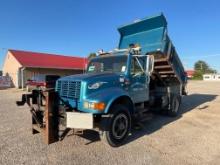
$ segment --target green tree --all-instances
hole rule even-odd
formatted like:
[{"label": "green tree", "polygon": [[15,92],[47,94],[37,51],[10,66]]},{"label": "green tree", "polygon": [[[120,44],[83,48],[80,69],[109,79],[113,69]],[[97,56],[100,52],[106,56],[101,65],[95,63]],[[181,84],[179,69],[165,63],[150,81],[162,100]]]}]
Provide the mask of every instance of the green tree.
[{"label": "green tree", "polygon": [[96,53],[91,53],[88,55],[88,59],[89,59],[93,58],[97,56]]},{"label": "green tree", "polygon": [[213,68],[208,67],[210,66],[204,61],[200,60],[198,61],[194,64],[194,68],[195,72],[193,76],[193,79],[200,80],[204,79],[203,78],[203,74],[211,73],[215,73],[218,71],[211,69]]},{"label": "green tree", "polygon": [[209,65],[204,61],[200,60],[196,62],[194,66],[194,70],[197,71],[201,71],[203,74],[208,73],[216,73],[217,71],[209,67]]},{"label": "green tree", "polygon": [[193,78],[191,79],[196,80],[202,80],[203,78],[203,73],[200,71],[199,70],[195,71],[195,73],[193,74]]},{"label": "green tree", "polygon": [[3,74],[1,70],[0,71],[0,76],[2,76],[2,74]]},{"label": "green tree", "polygon": [[194,69],[195,71],[199,71],[203,73],[205,73],[208,69],[209,71],[209,67],[208,64],[204,61],[201,60],[197,61],[194,65]]}]

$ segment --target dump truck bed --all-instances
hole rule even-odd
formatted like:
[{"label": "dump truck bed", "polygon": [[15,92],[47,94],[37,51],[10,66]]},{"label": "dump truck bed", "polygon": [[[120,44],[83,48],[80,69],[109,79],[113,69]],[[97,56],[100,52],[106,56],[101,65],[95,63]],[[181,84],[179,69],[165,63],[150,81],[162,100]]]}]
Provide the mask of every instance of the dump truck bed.
[{"label": "dump truck bed", "polygon": [[120,35],[119,49],[125,49],[129,48],[129,45],[133,44],[141,46],[141,53],[144,54],[154,55],[155,59],[155,66],[154,70],[157,74],[162,80],[166,78],[173,77],[177,79],[183,86],[185,85],[187,80],[183,66],[175,49],[175,48],[170,39],[167,32],[167,22],[163,14],[160,14],[152,17],[148,17],[144,19],[135,21],[134,23],[122,26],[118,28]]}]

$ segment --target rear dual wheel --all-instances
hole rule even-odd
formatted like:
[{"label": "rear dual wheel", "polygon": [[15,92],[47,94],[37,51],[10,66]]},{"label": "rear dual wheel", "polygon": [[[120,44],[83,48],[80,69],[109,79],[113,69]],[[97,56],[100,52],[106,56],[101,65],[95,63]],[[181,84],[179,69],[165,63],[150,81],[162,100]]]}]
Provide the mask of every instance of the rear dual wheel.
[{"label": "rear dual wheel", "polygon": [[181,102],[181,96],[176,94],[171,94],[170,99],[170,105],[168,111],[168,115],[174,117],[178,115],[179,113],[180,106]]}]

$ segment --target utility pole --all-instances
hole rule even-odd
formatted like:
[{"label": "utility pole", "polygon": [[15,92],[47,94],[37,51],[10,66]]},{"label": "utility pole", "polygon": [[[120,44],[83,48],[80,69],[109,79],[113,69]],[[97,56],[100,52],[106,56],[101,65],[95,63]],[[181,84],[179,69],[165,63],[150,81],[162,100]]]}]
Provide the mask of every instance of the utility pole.
[{"label": "utility pole", "polygon": [[202,72],[203,68],[203,63],[200,63],[200,69]]}]

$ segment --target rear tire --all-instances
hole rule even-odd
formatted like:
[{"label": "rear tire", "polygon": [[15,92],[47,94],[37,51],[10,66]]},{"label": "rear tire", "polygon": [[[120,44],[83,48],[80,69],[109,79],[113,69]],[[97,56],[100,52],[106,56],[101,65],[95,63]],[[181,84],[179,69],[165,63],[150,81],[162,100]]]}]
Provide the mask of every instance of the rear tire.
[{"label": "rear tire", "polygon": [[179,110],[181,102],[181,97],[180,95],[172,94],[171,93],[170,100],[170,105],[168,109],[168,115],[172,117],[176,117],[179,113]]},{"label": "rear tire", "polygon": [[123,143],[126,139],[130,131],[131,125],[131,116],[129,111],[127,107],[123,105],[117,104],[112,107],[110,111],[110,117],[107,119],[105,129],[103,136],[103,138],[109,145],[113,147],[117,147],[123,144]]}]

